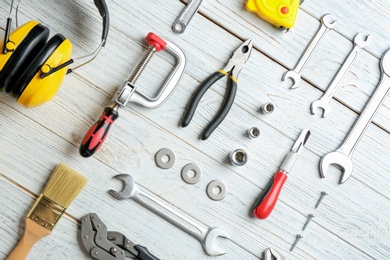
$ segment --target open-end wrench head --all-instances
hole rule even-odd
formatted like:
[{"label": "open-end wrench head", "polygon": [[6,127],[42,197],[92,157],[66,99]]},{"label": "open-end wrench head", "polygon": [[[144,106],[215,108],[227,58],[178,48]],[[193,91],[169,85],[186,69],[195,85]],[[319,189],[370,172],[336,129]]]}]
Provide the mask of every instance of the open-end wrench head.
[{"label": "open-end wrench head", "polygon": [[370,42],[371,36],[372,35],[368,34],[358,33],[354,38],[354,44],[355,44],[361,48],[363,48]]},{"label": "open-end wrench head", "polygon": [[131,197],[135,191],[135,183],[133,179],[130,175],[126,174],[120,174],[113,177],[120,180],[121,180],[123,184],[123,188],[121,191],[109,190],[109,194],[119,200],[127,199]]},{"label": "open-end wrench head", "polygon": [[323,100],[320,99],[315,101],[311,104],[311,111],[312,115],[315,115],[317,110],[320,109],[322,109],[322,117],[325,118],[329,113],[331,108],[329,103]]},{"label": "open-end wrench head", "polygon": [[290,70],[285,73],[282,78],[282,82],[283,82],[288,78],[289,78],[293,81],[293,85],[289,88],[292,89],[294,89],[299,87],[301,82],[301,76],[296,72],[292,70]]},{"label": "open-end wrench head", "polygon": [[215,256],[222,255],[226,253],[225,251],[216,246],[216,240],[218,237],[222,237],[227,239],[231,238],[227,232],[220,228],[210,228],[205,237],[205,241],[203,242],[203,246],[206,253],[211,256]]},{"label": "open-end wrench head", "polygon": [[333,18],[333,16],[329,13],[325,15],[321,18],[321,21],[327,28],[332,29],[336,26],[337,22],[337,20]]},{"label": "open-end wrench head", "polygon": [[384,74],[385,73],[389,78],[390,76],[390,50],[389,50],[382,56],[381,61],[381,68]]},{"label": "open-end wrench head", "polygon": [[342,168],[342,172],[340,180],[339,184],[340,183],[341,184],[347,181],[352,174],[353,169],[353,165],[352,160],[349,156],[343,153],[337,151],[329,153],[328,154],[321,158],[320,165],[320,177],[325,178],[328,171],[329,166],[333,164],[340,166]]}]

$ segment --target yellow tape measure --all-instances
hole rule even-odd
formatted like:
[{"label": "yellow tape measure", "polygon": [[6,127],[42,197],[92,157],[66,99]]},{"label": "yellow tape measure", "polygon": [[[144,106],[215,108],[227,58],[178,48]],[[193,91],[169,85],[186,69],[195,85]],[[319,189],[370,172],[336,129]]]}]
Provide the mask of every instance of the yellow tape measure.
[{"label": "yellow tape measure", "polygon": [[249,12],[253,12],[263,19],[277,27],[284,29],[290,29],[294,25],[299,6],[304,0],[248,0],[246,4],[246,8]]}]

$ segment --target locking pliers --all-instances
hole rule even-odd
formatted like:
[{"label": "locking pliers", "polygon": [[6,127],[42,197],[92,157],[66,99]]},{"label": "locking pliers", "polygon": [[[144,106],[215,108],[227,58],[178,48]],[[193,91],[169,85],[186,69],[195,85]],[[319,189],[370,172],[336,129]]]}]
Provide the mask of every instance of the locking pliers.
[{"label": "locking pliers", "polygon": [[90,213],[82,217],[81,222],[81,232],[80,234],[83,247],[93,259],[106,260],[125,260],[126,257],[135,259],[146,260],[158,260],[160,259],[150,253],[146,247],[134,243],[119,232],[113,231],[108,231],[106,226],[95,213]]}]

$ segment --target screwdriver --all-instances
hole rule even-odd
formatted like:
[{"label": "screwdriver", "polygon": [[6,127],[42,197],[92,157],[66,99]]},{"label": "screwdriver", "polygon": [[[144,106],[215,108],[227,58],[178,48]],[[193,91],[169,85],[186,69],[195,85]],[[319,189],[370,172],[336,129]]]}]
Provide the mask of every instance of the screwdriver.
[{"label": "screwdriver", "polygon": [[309,129],[304,129],[296,141],[290,152],[286,156],[283,162],[278,171],[277,171],[264,190],[257,199],[255,203],[252,211],[254,216],[260,219],[266,219],[271,213],[276,204],[277,201],[284,184],[287,179],[289,173],[290,173],[296,162],[311,133]]}]

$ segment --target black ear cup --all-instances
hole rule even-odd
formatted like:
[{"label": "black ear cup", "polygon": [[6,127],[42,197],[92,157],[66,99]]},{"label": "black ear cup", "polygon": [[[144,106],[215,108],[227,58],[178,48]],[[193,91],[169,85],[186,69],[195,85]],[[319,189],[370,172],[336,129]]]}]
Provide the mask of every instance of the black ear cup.
[{"label": "black ear cup", "polygon": [[17,92],[17,90],[13,90],[17,81],[21,75],[27,68],[31,62],[37,54],[42,49],[46,42],[49,36],[49,29],[42,25],[38,24],[29,32],[20,44],[16,48],[4,66],[2,71],[0,73],[0,88],[5,88],[5,91],[14,95],[17,97],[19,95],[20,87]]},{"label": "black ear cup", "polygon": [[66,38],[60,34],[57,34],[51,38],[42,48],[39,52],[35,53],[34,57],[26,66],[24,70],[20,70],[18,73],[14,74],[15,79],[10,80],[15,83],[11,94],[19,97],[24,90],[33,78],[45,63],[46,61],[52,54],[61,44]]}]

